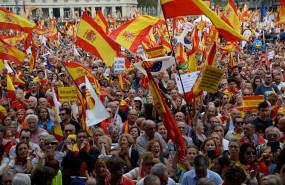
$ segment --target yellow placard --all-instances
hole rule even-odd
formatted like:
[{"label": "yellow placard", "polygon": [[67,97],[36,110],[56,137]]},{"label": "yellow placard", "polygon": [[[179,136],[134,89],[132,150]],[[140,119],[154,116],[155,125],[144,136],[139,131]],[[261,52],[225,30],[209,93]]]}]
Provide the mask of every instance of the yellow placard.
[{"label": "yellow placard", "polygon": [[77,98],[76,87],[59,87],[58,90],[59,101],[62,102],[77,101]]},{"label": "yellow placard", "polygon": [[257,109],[259,104],[259,103],[264,101],[264,96],[244,96],[243,99],[243,111],[249,111],[255,109]]},{"label": "yellow placard", "polygon": [[212,93],[213,93],[217,92],[218,84],[219,86],[222,77],[224,73],[224,70],[216,68],[217,67],[206,66],[202,74],[202,76],[198,86],[198,89]]},{"label": "yellow placard", "polygon": [[146,50],[146,55],[147,53],[148,58],[154,58],[158,57],[165,56],[165,51],[163,47],[162,46],[158,46],[160,47],[157,47],[149,49]]}]

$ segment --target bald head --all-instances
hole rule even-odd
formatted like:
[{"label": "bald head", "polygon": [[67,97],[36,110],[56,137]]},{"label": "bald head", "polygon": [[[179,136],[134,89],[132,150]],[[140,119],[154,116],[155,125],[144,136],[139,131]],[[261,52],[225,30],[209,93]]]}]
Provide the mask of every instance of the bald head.
[{"label": "bald head", "polygon": [[144,124],[144,129],[146,134],[150,139],[154,138],[154,136],[156,129],[156,125],[154,121],[150,120],[146,120]]}]

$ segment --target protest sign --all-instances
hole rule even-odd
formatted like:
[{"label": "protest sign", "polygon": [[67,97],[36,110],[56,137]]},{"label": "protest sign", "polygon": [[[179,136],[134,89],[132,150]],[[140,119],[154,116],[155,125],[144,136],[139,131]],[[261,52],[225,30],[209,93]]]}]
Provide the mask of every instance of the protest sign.
[{"label": "protest sign", "polygon": [[62,102],[77,101],[77,98],[76,87],[59,87],[58,90],[59,101]]},{"label": "protest sign", "polygon": [[114,74],[124,74],[125,72],[125,59],[120,57],[116,57],[118,58],[115,58],[114,65]]},{"label": "protest sign", "polygon": [[163,56],[165,56],[165,52],[163,46],[161,46],[152,48],[146,50],[146,55],[147,53],[148,58],[155,58]]},{"label": "protest sign", "polygon": [[249,111],[255,109],[257,109],[259,104],[259,103],[264,101],[264,96],[243,96],[243,111]]},{"label": "protest sign", "polygon": [[199,82],[198,89],[212,93],[215,93],[217,90],[218,86],[220,83],[222,77],[224,73],[224,70],[216,68],[217,67],[206,66],[202,74],[201,81]]},{"label": "protest sign", "polygon": [[178,86],[178,90],[180,94],[183,94],[182,83],[183,84],[184,90],[185,92],[189,92],[194,84],[200,72],[201,71],[198,71],[194,72],[181,75],[182,84],[181,82],[179,76],[177,76],[175,77],[177,86]]}]

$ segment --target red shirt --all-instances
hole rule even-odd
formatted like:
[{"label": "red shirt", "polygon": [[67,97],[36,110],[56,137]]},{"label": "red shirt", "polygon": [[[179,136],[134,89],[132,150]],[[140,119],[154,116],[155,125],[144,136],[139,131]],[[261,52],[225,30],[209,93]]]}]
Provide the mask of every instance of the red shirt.
[{"label": "red shirt", "polygon": [[[121,181],[120,179],[119,185],[134,185],[133,181],[131,179],[124,176],[122,176]],[[111,185],[109,181],[110,181],[110,177],[106,177],[105,180],[105,185]]]}]

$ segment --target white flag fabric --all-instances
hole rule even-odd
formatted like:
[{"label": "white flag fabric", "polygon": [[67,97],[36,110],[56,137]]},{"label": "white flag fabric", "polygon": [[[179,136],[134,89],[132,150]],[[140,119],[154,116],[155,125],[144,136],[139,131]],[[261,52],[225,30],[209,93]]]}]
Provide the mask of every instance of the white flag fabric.
[{"label": "white flag fabric", "polygon": [[86,111],[86,123],[88,127],[94,125],[95,125],[104,120],[110,117],[109,113],[108,112],[104,106],[95,92],[95,91],[92,85],[86,76],[85,75],[86,93],[86,100],[88,107]]},{"label": "white flag fabric", "polygon": [[53,107],[52,105],[52,109],[49,109],[50,117],[51,115],[50,119],[53,121],[54,125],[59,125],[61,121],[59,114],[60,110],[59,112],[59,109],[61,105],[61,104],[57,99],[54,89],[53,87],[52,90],[52,94],[54,105]]},{"label": "white flag fabric", "polygon": [[175,64],[175,60],[174,57],[170,56],[164,56],[162,57],[147,59],[144,60],[146,61],[136,63],[133,65],[145,75],[147,76],[147,74],[145,70],[142,65],[144,63],[142,62],[146,62],[149,67],[149,69],[152,74],[156,74],[160,72],[163,72],[170,67]]}]

